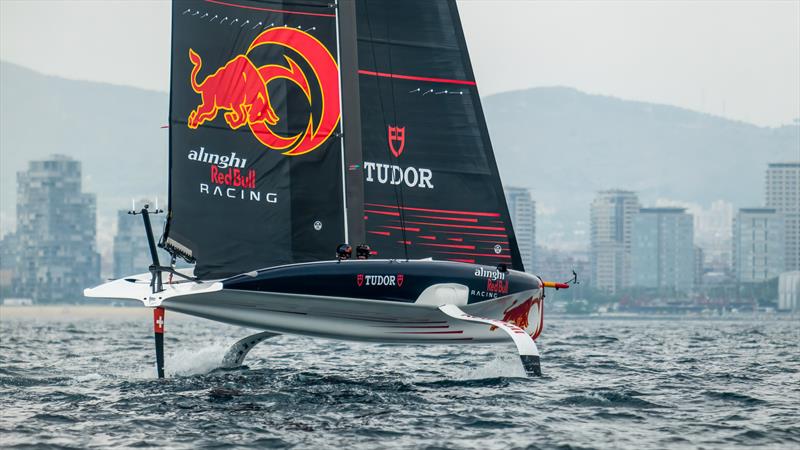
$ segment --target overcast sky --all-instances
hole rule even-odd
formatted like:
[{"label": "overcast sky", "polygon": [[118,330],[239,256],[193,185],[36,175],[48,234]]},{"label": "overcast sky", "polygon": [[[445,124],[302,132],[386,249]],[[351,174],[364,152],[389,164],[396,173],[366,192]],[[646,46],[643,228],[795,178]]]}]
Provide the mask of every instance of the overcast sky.
[{"label": "overcast sky", "polygon": [[[521,88],[544,86],[570,86],[592,93],[675,105],[763,125],[773,126],[788,123],[800,116],[800,0],[772,1],[574,1],[460,0],[459,6],[481,95]],[[0,0],[0,58],[49,74],[168,91],[169,68],[170,5],[164,0],[114,1]]]}]

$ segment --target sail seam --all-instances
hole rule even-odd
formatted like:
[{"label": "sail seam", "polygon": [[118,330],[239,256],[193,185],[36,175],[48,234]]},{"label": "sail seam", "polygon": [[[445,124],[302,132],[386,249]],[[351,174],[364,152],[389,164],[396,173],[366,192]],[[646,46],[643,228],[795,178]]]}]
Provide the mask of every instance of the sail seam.
[{"label": "sail seam", "polygon": [[364,75],[398,79],[444,83],[476,86],[476,82],[468,80],[448,79],[444,78],[428,77],[417,76],[397,74],[364,70],[359,70],[358,73]]},{"label": "sail seam", "polygon": [[238,4],[226,2],[218,0],[204,0],[208,3],[218,4],[218,5],[234,7],[238,8],[254,10],[270,12],[286,14],[302,15],[322,17],[328,17],[332,18],[336,17],[335,14],[321,13],[316,13],[297,11],[284,10],[278,9],[258,7]]}]

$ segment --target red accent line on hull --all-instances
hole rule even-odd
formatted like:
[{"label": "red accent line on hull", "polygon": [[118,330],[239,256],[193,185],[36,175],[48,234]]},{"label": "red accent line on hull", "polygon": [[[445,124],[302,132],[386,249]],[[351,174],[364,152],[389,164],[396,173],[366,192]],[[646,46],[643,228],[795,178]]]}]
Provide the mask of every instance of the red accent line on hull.
[{"label": "red accent line on hull", "polygon": [[451,79],[405,75],[380,72],[362,70],[358,70],[358,74],[372,76],[419,81],[424,81],[455,84],[475,86],[476,81]]},{"label": "red accent line on hull", "polygon": [[463,330],[458,330],[456,331],[431,331],[409,332],[392,332],[389,334],[463,334]]},{"label": "red accent line on hull", "polygon": [[476,260],[472,259],[465,259],[451,258],[446,259],[449,261],[458,262],[469,263],[474,264]]},{"label": "red accent line on hull", "polygon": [[284,10],[268,8],[257,7],[237,4],[225,2],[217,0],[205,0],[206,2],[225,6],[229,6],[238,8],[254,10],[271,12],[287,14],[302,15],[322,17],[327,17],[336,18],[335,14],[315,13],[295,11]]},{"label": "red accent line on hull", "polygon": [[439,326],[417,326],[397,325],[376,325],[372,327],[379,328],[406,328],[429,329],[444,329],[449,328],[449,325]]},{"label": "red accent line on hull", "polygon": [[[500,213],[477,212],[467,211],[447,210],[437,209],[417,208],[413,207],[401,206],[400,209],[411,211],[417,211],[433,213],[440,213],[460,215],[469,215],[487,217],[500,217]],[[372,206],[388,208],[393,209],[398,209],[397,205],[376,204],[370,203],[365,203],[366,206]]]}]

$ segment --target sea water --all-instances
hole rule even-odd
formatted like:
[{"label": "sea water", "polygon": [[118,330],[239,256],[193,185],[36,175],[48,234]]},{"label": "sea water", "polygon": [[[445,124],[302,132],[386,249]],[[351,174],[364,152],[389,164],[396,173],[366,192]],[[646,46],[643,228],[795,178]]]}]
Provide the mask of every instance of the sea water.
[{"label": "sea water", "polygon": [[166,312],[166,380],[155,379],[151,311],[143,308],[0,308],[0,447],[106,448],[111,447],[230,448],[296,447],[305,448],[675,448],[800,448],[800,323],[795,319],[744,317],[738,320],[624,320],[605,318],[547,318],[539,343],[544,377],[526,378],[513,345],[479,346],[401,346],[340,342],[284,335],[261,343],[246,359],[247,367],[234,370],[218,369],[227,347],[251,331]]}]

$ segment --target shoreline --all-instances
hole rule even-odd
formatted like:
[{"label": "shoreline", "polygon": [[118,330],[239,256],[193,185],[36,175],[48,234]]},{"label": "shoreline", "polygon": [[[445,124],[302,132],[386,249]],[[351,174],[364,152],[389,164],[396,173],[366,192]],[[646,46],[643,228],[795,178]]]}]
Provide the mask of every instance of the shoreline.
[{"label": "shoreline", "polygon": [[[66,304],[38,305],[0,305],[0,321],[15,318],[96,318],[151,317],[151,308],[132,303],[128,305]],[[566,320],[611,320],[615,321],[634,320],[654,320],[727,321],[748,320],[771,321],[775,320],[784,321],[800,321],[800,314],[794,313],[731,313],[724,315],[707,314],[709,315],[657,314],[618,314],[614,313],[606,314],[555,314],[551,313],[546,315],[545,319]],[[174,316],[192,317],[175,312],[170,313]]]}]

